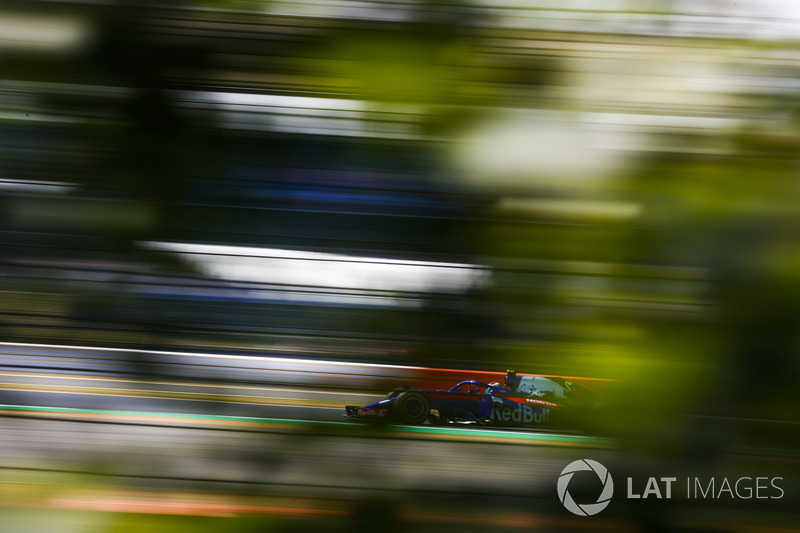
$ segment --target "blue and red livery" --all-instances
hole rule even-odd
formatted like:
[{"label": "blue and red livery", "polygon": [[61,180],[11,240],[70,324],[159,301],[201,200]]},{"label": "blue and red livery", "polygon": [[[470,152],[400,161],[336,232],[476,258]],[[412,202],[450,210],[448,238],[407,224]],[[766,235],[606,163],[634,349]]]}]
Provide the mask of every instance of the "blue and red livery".
[{"label": "blue and red livery", "polygon": [[356,419],[382,419],[411,424],[433,423],[450,424],[474,424],[521,427],[560,426],[575,418],[568,416],[591,406],[597,401],[597,394],[565,378],[538,376],[519,376],[513,371],[508,371],[503,385],[472,380],[461,381],[450,389],[428,390],[397,389],[389,393],[384,400],[364,406],[345,406],[345,417]]}]

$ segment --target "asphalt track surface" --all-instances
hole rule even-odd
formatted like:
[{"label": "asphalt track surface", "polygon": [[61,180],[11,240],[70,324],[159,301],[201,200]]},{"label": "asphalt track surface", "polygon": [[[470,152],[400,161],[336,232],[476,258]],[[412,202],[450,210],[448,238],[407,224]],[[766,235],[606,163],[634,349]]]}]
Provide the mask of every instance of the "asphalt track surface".
[{"label": "asphalt track surface", "polygon": [[[343,422],[343,405],[363,405],[383,399],[385,393],[374,391],[376,379],[385,380],[396,375],[395,387],[412,367],[359,363],[344,363],[304,358],[293,359],[263,356],[113,349],[93,347],[57,346],[0,343],[0,405],[61,408],[90,410],[95,409],[178,414],[215,415],[221,412],[241,417],[301,420],[321,422]],[[131,371],[132,354],[158,360],[157,374],[143,379]],[[459,378],[470,377],[466,371]]]},{"label": "asphalt track surface", "polygon": [[[128,372],[126,360],[113,350],[25,345],[0,345],[0,474],[0,492],[11,487],[61,487],[81,487],[83,497],[62,493],[58,501],[73,508],[118,502],[108,510],[126,511],[132,500],[140,505],[145,496],[109,498],[121,490],[139,490],[147,494],[202,492],[204,502],[212,495],[237,494],[235,502],[215,500],[212,506],[184,502],[178,510],[199,514],[221,509],[270,509],[274,512],[340,512],[331,502],[350,502],[376,498],[396,502],[427,525],[441,523],[442,517],[463,530],[519,530],[544,525],[550,530],[584,530],[587,523],[563,510],[554,490],[562,467],[579,458],[595,458],[614,472],[631,471],[631,463],[649,465],[663,460],[620,448],[614,440],[581,434],[457,427],[367,425],[341,419],[343,404],[365,404],[381,397],[374,392],[358,392],[358,383],[370,383],[378,367],[347,366],[336,376],[335,387],[326,387],[325,374],[315,360],[301,359],[302,373],[258,367],[260,360],[239,356],[167,354],[176,363],[159,377],[141,379]],[[789,499],[768,507],[716,501],[702,507],[680,504],[672,521],[701,530],[736,523],[736,531],[795,531],[797,515]],[[727,452],[715,460],[724,463],[726,475],[781,475],[789,480],[788,494],[798,490],[797,480],[786,473],[799,471],[797,453],[788,449],[785,454]],[[591,528],[642,531],[621,504],[590,523]],[[244,496],[263,500],[242,506]],[[103,490],[87,497],[87,487],[99,487]],[[344,390],[342,378],[350,373],[353,379]],[[310,386],[300,386],[300,377],[309,377]],[[186,359],[200,362],[195,369]],[[53,504],[49,495],[41,505]]]},{"label": "asphalt track surface", "polygon": [[[252,482],[252,464],[271,464],[279,457],[288,457],[278,463],[303,465],[269,481],[269,486],[302,486],[307,493],[313,487],[343,486],[343,490],[387,490],[410,486],[435,486],[445,490],[468,487],[475,476],[488,478],[479,491],[486,492],[494,483],[510,488],[531,483],[531,473],[521,473],[512,459],[514,453],[527,457],[529,444],[553,449],[549,453],[564,454],[563,448],[610,449],[612,442],[590,436],[476,428],[363,424],[342,418],[344,404],[362,405],[382,398],[379,394],[323,388],[316,373],[314,387],[297,387],[294,375],[264,373],[273,384],[263,382],[253,370],[260,360],[211,354],[198,357],[204,379],[197,380],[198,370],[181,362],[180,374],[172,368],[160,378],[142,379],[127,374],[124,360],[113,351],[67,347],[8,345],[0,370],[0,413],[5,418],[0,443],[4,452],[1,466],[8,470],[94,471],[97,457],[119,465],[124,471],[174,485],[180,480],[205,480],[209,483],[244,485]],[[515,452],[489,453],[498,459],[487,460],[479,443],[506,448],[507,444],[524,445]],[[347,366],[353,377],[352,388],[371,379],[361,366]],[[542,478],[555,472],[552,468],[536,468],[534,477]],[[320,368],[318,361],[298,360],[298,367]],[[342,464],[350,466],[344,479],[340,471]],[[384,468],[400,477],[377,473]],[[551,463],[546,454],[542,454],[542,465]],[[232,375],[248,383],[233,383]],[[347,478],[353,485],[341,484]]]}]

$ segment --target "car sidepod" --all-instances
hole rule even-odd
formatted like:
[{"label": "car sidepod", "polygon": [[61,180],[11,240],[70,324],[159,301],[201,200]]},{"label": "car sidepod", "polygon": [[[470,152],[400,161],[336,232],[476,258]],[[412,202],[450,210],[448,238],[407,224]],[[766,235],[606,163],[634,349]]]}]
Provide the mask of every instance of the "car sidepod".
[{"label": "car sidepod", "polygon": [[556,405],[550,406],[534,403],[526,398],[512,398],[493,396],[488,396],[479,406],[479,414],[489,420],[492,425],[505,426],[547,426],[552,424],[551,412]]}]

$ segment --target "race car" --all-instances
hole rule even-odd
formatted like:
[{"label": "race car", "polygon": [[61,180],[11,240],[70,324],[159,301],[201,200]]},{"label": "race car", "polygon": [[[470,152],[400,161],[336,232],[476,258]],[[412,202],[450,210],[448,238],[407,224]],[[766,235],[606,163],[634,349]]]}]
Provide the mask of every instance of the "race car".
[{"label": "race car", "polygon": [[364,406],[346,406],[344,416],[351,419],[384,420],[412,424],[421,424],[427,422],[434,424],[467,424],[526,427],[553,426],[573,426],[579,414],[583,414],[597,402],[597,393],[563,378],[538,376],[518,376],[514,370],[508,370],[503,383],[486,383],[475,380],[463,380],[448,390],[413,390],[407,387],[390,392],[384,400]]}]

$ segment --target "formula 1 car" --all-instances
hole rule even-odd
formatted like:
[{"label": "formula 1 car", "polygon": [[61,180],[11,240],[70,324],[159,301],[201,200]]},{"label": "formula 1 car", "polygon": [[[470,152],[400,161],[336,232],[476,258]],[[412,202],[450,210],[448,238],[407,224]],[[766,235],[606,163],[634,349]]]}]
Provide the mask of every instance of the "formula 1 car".
[{"label": "formula 1 car", "polygon": [[504,385],[468,380],[462,381],[448,390],[413,390],[408,388],[396,389],[388,394],[385,400],[361,407],[346,405],[344,416],[352,419],[385,420],[411,424],[421,424],[427,422],[434,424],[469,424],[526,427],[551,426],[574,426],[577,413],[583,413],[597,402],[597,393],[563,378],[538,376],[519,376],[511,369],[506,375]]}]

